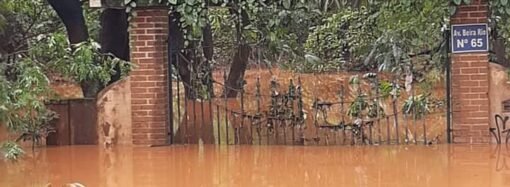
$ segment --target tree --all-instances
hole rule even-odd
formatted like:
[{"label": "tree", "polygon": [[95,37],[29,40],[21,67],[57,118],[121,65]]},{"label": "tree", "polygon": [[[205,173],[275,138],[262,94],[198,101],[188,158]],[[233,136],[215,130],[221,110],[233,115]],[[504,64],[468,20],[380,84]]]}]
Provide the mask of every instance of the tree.
[{"label": "tree", "polygon": [[[101,47],[100,51],[103,53],[110,53],[123,60],[129,61],[129,40],[127,15],[124,10],[114,9],[105,9],[101,14],[101,22],[100,41]],[[65,1],[53,0],[47,0],[50,4],[64,24],[66,28],[69,40],[72,45],[87,41],[89,38],[89,34],[83,12],[82,4],[80,0],[69,0]],[[104,86],[100,85],[96,80],[86,80],[88,81],[81,82],[81,84],[85,97],[95,97],[96,95]],[[120,73],[121,67],[115,67],[116,72],[111,79],[110,84],[120,79],[121,71]]]},{"label": "tree", "polygon": [[[167,4],[172,13],[171,18],[180,17],[173,25],[178,25],[182,33],[183,43],[168,47],[182,46],[179,48],[194,48],[200,46],[200,42],[214,43],[209,31],[208,9],[212,6],[217,6],[221,5],[229,7],[231,15],[234,21],[236,49],[232,61],[226,83],[226,87],[232,88],[225,94],[230,97],[236,97],[236,91],[239,87],[239,81],[243,76],[252,50],[250,46],[265,40],[263,35],[254,40],[249,39],[254,30],[261,35],[275,33],[263,32],[264,28],[259,26],[261,16],[268,13],[263,11],[268,9],[277,10],[272,13],[286,12],[291,15],[304,9],[313,10],[305,15],[314,17],[312,12],[321,12],[322,16],[327,16],[331,13],[337,12],[347,8],[356,9],[363,7],[370,9],[369,19],[384,12],[394,16],[398,19],[388,19],[388,17],[376,21],[380,28],[374,32],[384,29],[391,32],[379,40],[401,37],[401,34],[411,34],[415,31],[435,29],[445,24],[440,18],[446,18],[450,1],[411,1],[407,0],[393,1],[340,0],[278,1],[240,1],[236,0],[219,2],[215,0],[209,1],[196,0],[184,1],[167,0],[162,2]],[[120,10],[106,9],[103,13],[101,38],[108,38],[108,41],[101,40],[102,52],[110,52],[124,60],[129,59],[126,28],[127,28],[126,15]],[[48,0],[65,24],[72,42],[81,40],[86,37],[86,26],[84,22],[79,0],[66,1],[65,3],[58,3],[54,0]],[[499,29],[494,29],[493,43],[496,60],[504,64],[507,60],[504,54],[506,43],[502,38],[507,32],[501,25]],[[493,9],[493,18],[500,17],[505,11],[504,7],[506,1],[495,0],[490,2]],[[208,65],[214,52],[212,45],[202,45],[206,58],[205,63],[198,62],[192,65],[194,69],[198,68],[196,64]],[[186,84],[193,79],[182,67],[178,71]],[[397,26],[391,20],[398,20],[402,23],[418,23],[389,28],[380,27],[389,22],[388,26]],[[420,15],[423,7],[427,8],[429,13],[438,13],[428,18]],[[176,53],[190,61],[192,55],[199,55],[188,51],[185,55],[181,52]],[[471,1],[451,0],[452,4],[468,3]],[[278,21],[279,17],[272,17],[264,21]],[[398,33],[399,28],[407,28],[406,33]],[[301,27],[301,30],[307,30],[315,26],[307,24],[308,28]],[[502,22],[506,21],[506,17],[499,19],[493,19]],[[422,29],[432,22],[435,26]],[[294,46],[290,46],[294,52],[300,53]],[[116,81],[119,77],[117,73],[112,80]],[[113,24],[118,24],[120,27],[108,27]],[[409,50],[409,54],[420,53]],[[438,45],[435,38],[431,43]],[[377,60],[370,58],[364,62]],[[288,25],[283,25],[278,28],[288,27]],[[66,10],[61,7],[72,7]],[[170,36],[178,39],[180,36]],[[376,49],[386,48],[381,46]],[[369,55],[368,51],[363,55]],[[298,54],[301,58],[304,54]],[[133,2],[127,5],[132,6]],[[186,61],[183,58],[180,62]],[[413,42],[418,40],[409,40]]]},{"label": "tree", "polygon": [[64,24],[66,28],[69,40],[71,44],[77,44],[86,41],[89,37],[88,31],[83,13],[82,5],[80,0],[68,0],[64,1],[56,0],[48,0],[49,3],[61,19]]},{"label": "tree", "polygon": [[[0,40],[4,43],[0,44],[0,123],[1,127],[17,134],[16,142],[23,141],[32,141],[33,147],[53,129],[48,122],[55,117],[53,112],[46,107],[47,102],[54,97],[50,84],[50,77],[57,75],[76,82],[97,81],[100,85],[104,85],[111,80],[111,73],[115,67],[121,67],[123,73],[127,64],[110,54],[102,53],[99,49],[99,45],[91,39],[87,39],[81,42],[71,44],[69,41],[77,42],[89,34],[83,31],[84,27],[74,25],[72,20],[78,18],[70,16],[66,23],[72,23],[65,29],[71,34],[66,34],[64,29],[60,23],[58,15],[52,12],[46,1],[28,1],[6,0],[0,2],[0,21],[2,26],[0,30]],[[13,141],[0,147],[0,152],[5,153],[8,158],[16,158],[22,153]],[[61,15],[69,13],[66,9]]]},{"label": "tree", "polygon": [[[129,61],[130,59],[129,37],[127,15],[124,9],[106,9],[102,11],[100,19],[101,27],[100,35],[101,53],[110,53],[122,60]],[[112,80],[108,83],[110,84],[121,79],[121,69],[118,65],[115,69],[116,73],[112,76]]]}]

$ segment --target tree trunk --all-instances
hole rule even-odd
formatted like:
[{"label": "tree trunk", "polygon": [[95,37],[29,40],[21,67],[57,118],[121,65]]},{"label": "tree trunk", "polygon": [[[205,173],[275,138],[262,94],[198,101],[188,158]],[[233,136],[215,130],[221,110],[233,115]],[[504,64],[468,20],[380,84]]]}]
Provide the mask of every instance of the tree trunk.
[{"label": "tree trunk", "polygon": [[[105,9],[101,14],[101,29],[100,33],[101,53],[110,53],[118,58],[126,61],[130,61],[130,56],[129,39],[127,15],[124,9]],[[116,73],[112,75],[111,80],[108,84],[111,84],[117,81],[121,78],[121,69],[118,64],[115,68]]]},{"label": "tree trunk", "polygon": [[[58,0],[48,0],[48,1],[64,24],[67,32],[69,41],[70,41],[71,45],[86,41],[89,37],[88,31],[82,9],[80,0],[64,0],[66,1]],[[80,83],[83,93],[84,97],[88,98],[91,97],[95,97],[101,88],[100,87],[98,81],[85,81]]]},{"label": "tree trunk", "polygon": [[214,47],[212,30],[211,25],[208,23],[203,29],[203,39],[202,43],[205,59],[206,57],[207,61],[211,61],[213,57],[214,51]]},{"label": "tree trunk", "polygon": [[240,44],[234,57],[233,60],[232,64],[230,68],[228,77],[225,84],[227,88],[226,92],[224,94],[229,98],[237,97],[238,91],[243,88],[242,87],[242,80],[244,76],[245,71],[247,67],[248,62],[249,54],[251,50],[250,46],[247,44]]},{"label": "tree trunk", "polygon": [[107,9],[102,12],[101,17],[101,31],[100,36],[101,48],[101,52],[106,53],[111,53],[120,59],[128,61],[130,57],[129,40],[128,26],[127,15],[124,9]]},{"label": "tree trunk", "polygon": [[[238,48],[234,57],[232,64],[230,68],[228,77],[225,83],[226,87],[223,94],[224,94],[229,98],[237,97],[239,90],[242,89],[242,81],[244,77],[245,70],[246,70],[249,58],[250,50],[251,52],[251,47],[245,41],[242,35],[242,31],[245,26],[249,24],[249,19],[248,15],[245,11],[241,11],[241,22],[236,25],[237,38],[238,44]],[[236,14],[238,10],[231,9],[230,11],[232,14]]]},{"label": "tree trunk", "polygon": [[[214,46],[212,29],[210,24],[208,23],[203,29],[203,38],[202,45],[204,56],[206,60],[206,65],[210,67],[210,64],[212,61],[214,53]],[[212,68],[208,68],[209,78],[210,79],[207,86],[210,98],[214,98],[214,89],[212,72],[213,72]]]},{"label": "tree trunk", "polygon": [[87,40],[89,37],[87,28],[83,14],[83,9],[82,9],[80,0],[47,0],[51,6],[56,12],[59,17],[65,25],[69,40],[71,44],[76,44]]},{"label": "tree trunk", "polygon": [[[101,52],[106,53],[110,53],[123,60],[129,60],[129,36],[127,31],[128,27],[127,15],[123,9],[105,9],[101,15],[101,24],[102,28],[100,34]],[[86,25],[80,0],[68,0],[64,1],[58,0],[48,0],[49,3],[56,12],[59,17],[65,25],[69,40],[71,44],[75,44],[86,41],[89,37],[88,30]],[[96,80],[80,82],[84,96],[85,97],[95,97],[100,90],[105,87]],[[115,67],[116,73],[112,76],[112,80],[108,83],[110,84],[120,79],[120,66]]]}]

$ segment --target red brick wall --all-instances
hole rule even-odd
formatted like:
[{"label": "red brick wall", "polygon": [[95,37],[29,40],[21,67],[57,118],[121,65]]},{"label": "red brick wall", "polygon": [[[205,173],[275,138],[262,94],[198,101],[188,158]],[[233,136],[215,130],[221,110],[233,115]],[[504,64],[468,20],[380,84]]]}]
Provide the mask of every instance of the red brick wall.
[{"label": "red brick wall", "polygon": [[[453,54],[452,59],[452,96],[453,112],[452,116],[453,120],[453,143],[490,143],[489,127],[490,119],[490,111],[488,94],[489,90],[489,64],[488,53],[466,53],[464,54]],[[487,23],[488,10],[487,0],[473,0],[471,5],[463,5],[458,8],[457,13],[452,17],[451,24],[483,23]]]},{"label": "red brick wall", "polygon": [[138,66],[130,73],[132,120],[132,128],[133,144],[138,145],[159,145],[166,144],[168,137],[167,133],[168,111],[168,99],[167,92],[168,88],[167,79],[167,48],[166,44],[167,36],[168,22],[167,9],[152,8],[136,10],[136,16],[132,19],[130,32],[131,48],[131,62]]}]

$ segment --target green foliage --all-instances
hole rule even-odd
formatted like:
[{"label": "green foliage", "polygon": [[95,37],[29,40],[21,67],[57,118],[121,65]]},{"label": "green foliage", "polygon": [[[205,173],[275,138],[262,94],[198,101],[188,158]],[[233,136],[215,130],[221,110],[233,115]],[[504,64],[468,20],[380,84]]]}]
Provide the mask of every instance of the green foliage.
[{"label": "green foliage", "polygon": [[[380,65],[380,70],[390,71],[398,74],[403,73],[410,68],[411,64],[418,64],[431,63],[427,61],[441,58],[432,58],[444,54],[439,50],[444,42],[443,31],[449,16],[446,2],[442,0],[430,0],[428,1],[390,1],[386,3],[381,3],[377,19],[378,28],[382,34],[374,43],[372,50],[366,60]],[[431,64],[443,63],[438,60]]]},{"label": "green foliage", "polygon": [[213,35],[214,41],[213,40],[214,49],[215,53],[214,54],[215,63],[218,65],[226,65],[230,63],[230,59],[232,55],[235,51],[235,38],[233,37],[235,33],[234,22],[227,8],[211,8],[208,13]]},{"label": "green foliage", "polygon": [[[268,62],[274,61],[286,68],[303,72],[309,72],[339,70],[373,70],[377,67],[384,71],[389,71],[399,74],[410,70],[413,63],[414,75],[419,80],[422,73],[441,66],[441,51],[444,47],[445,41],[442,34],[449,24],[449,16],[456,11],[456,5],[469,4],[473,0],[429,0],[425,1],[407,0],[388,1],[384,0],[364,0],[356,1],[344,0],[262,1],[248,0],[242,1],[220,0],[205,1],[201,0],[160,0],[156,2],[166,4],[171,13],[180,13],[180,26],[185,34],[186,42],[202,40],[202,28],[210,22],[215,29],[215,44],[222,45],[220,58],[227,57],[236,48],[235,44],[249,43],[256,44],[262,48],[256,51]],[[510,38],[510,23],[507,18],[510,12],[507,0],[490,0],[492,14],[491,21],[497,24],[499,37]],[[124,0],[128,13],[137,6],[137,0]],[[225,7],[219,16],[218,13],[212,5]],[[221,17],[222,21],[217,21]]]},{"label": "green foliage", "polygon": [[186,42],[190,41],[201,40],[202,34],[202,29],[206,24],[208,19],[207,14],[207,10],[205,1],[201,0],[160,0],[160,2],[165,2],[169,6],[170,12],[175,12],[179,13],[181,17],[179,20],[180,26],[185,35]]},{"label": "green foliage", "polygon": [[373,32],[375,25],[374,20],[365,7],[360,9],[356,10],[347,9],[333,14],[323,20],[323,24],[316,26],[311,34],[309,35],[305,45],[306,52],[319,57],[326,66],[334,70],[342,69],[349,70],[364,70],[371,69],[360,63],[362,55],[368,52],[370,48],[370,42],[375,40],[375,36],[379,33]]},{"label": "green foliage", "polygon": [[129,71],[131,67],[130,63],[119,59],[110,54],[106,54],[100,53],[100,46],[97,42],[90,40],[71,46],[70,47],[65,35],[57,33],[42,39],[31,50],[34,54],[46,60],[46,68],[50,71],[56,72],[75,82],[80,82],[92,80],[98,80],[104,84],[108,83],[115,72],[114,68],[118,65],[120,65],[122,75],[126,75]]},{"label": "green foliage", "polygon": [[414,118],[419,119],[423,118],[426,114],[428,114],[430,110],[429,107],[429,95],[427,94],[422,94],[415,96],[411,96],[405,101],[404,102],[403,107],[402,109],[404,114],[408,115],[412,115]]},{"label": "green foliage", "polygon": [[255,28],[260,32],[261,38],[260,45],[267,47],[266,54],[267,54],[275,59],[284,56],[291,63],[295,59],[302,61],[303,54],[305,56],[304,45],[310,32],[310,28],[318,24],[322,21],[323,14],[318,9],[318,5],[303,1],[290,3],[291,2],[281,1],[264,6],[261,12],[260,11],[257,15]]},{"label": "green foliage", "polygon": [[20,136],[16,140],[16,142],[23,141],[28,141],[32,142],[32,149],[34,149],[36,145],[40,145],[43,139],[47,137],[51,133],[56,132],[53,126],[50,125],[50,122],[57,117],[56,113],[48,109],[47,109],[41,113],[37,113],[31,118],[21,119],[22,124],[15,128],[17,128],[16,132],[20,133]]},{"label": "green foliage", "polygon": [[49,80],[42,70],[41,65],[29,60],[25,60],[17,63],[15,69],[15,70],[18,75],[15,80],[10,81],[6,81],[5,77],[0,79],[2,80],[2,87],[0,95],[3,99],[1,107],[4,111],[0,111],[0,118],[2,123],[9,129],[13,131],[19,131],[22,127],[28,123],[38,123],[37,116],[46,114],[47,110],[44,102],[49,99],[51,95],[51,91],[49,88]]},{"label": "green foliage", "polygon": [[489,2],[490,4],[491,11],[490,18],[489,20],[491,29],[495,32],[492,33],[497,34],[492,38],[495,39],[500,39],[504,41],[505,48],[506,54],[507,59],[510,55],[510,42],[508,38],[510,38],[510,3],[506,0],[493,0]]},{"label": "green foliage", "polygon": [[382,81],[380,82],[379,83],[379,93],[382,99],[383,98],[388,98],[392,95],[393,85],[392,86],[391,82],[387,81]]},{"label": "green foliage", "polygon": [[[510,36],[510,0],[489,0],[488,2],[490,7],[489,8],[490,12],[489,21],[490,26],[493,32],[492,33],[491,39],[495,40],[500,39],[504,40],[506,55],[507,59],[510,55],[510,43],[508,39]],[[450,0],[451,4],[450,9],[451,15],[454,15],[457,9],[457,6],[464,4],[470,4],[473,0]]]},{"label": "green foliage", "polygon": [[22,50],[26,50],[31,39],[53,32],[63,32],[63,29],[60,28],[61,24],[59,19],[47,4],[47,2],[43,0],[20,1],[16,0],[2,0],[0,3],[0,57],[1,59],[1,54],[12,53]]},{"label": "green foliage", "polygon": [[363,6],[357,9],[344,8],[335,10],[330,13],[324,15],[323,21],[310,27],[313,32],[308,35],[305,47],[306,55],[305,59],[292,64],[295,68],[289,68],[296,70],[303,70],[307,72],[347,70],[356,71],[372,71],[377,69],[398,74],[415,69],[416,78],[423,77],[422,73],[434,68],[441,67],[442,61],[441,57],[445,42],[443,35],[444,29],[448,23],[448,2],[440,0],[420,1],[403,0],[395,1],[374,1],[365,2]]},{"label": "green foliage", "polygon": [[[11,99],[9,94],[10,94],[11,87],[11,83],[10,82],[6,80],[5,76],[0,76],[0,122],[4,122],[8,120],[9,114],[8,116],[10,104],[8,106],[7,103],[9,103]],[[1,66],[0,65],[0,70],[4,69]],[[0,123],[0,128],[2,128],[1,125]],[[0,71],[0,72],[4,72],[5,71]]]},{"label": "green foliage", "polygon": [[0,89],[0,99],[2,103],[0,106],[0,123],[4,125],[9,131],[20,135],[16,141],[32,141],[33,147],[40,142],[42,138],[46,136],[52,131],[52,127],[48,125],[50,120],[54,118],[55,114],[47,108],[45,104],[51,97],[51,91],[49,87],[49,81],[40,64],[28,58],[23,58],[16,63],[13,69],[16,76],[11,80],[7,80],[3,75],[0,75],[0,82],[2,89]]},{"label": "green foliage", "polygon": [[354,98],[352,102],[349,106],[347,111],[347,115],[353,118],[361,118],[364,114],[365,116],[364,111],[366,110],[369,105],[367,102],[368,96],[367,94],[362,93],[361,86],[361,80],[358,75],[354,75],[356,76],[352,76],[349,80],[349,84],[351,88],[351,90],[355,90],[357,94]]},{"label": "green foliage", "polygon": [[[109,81],[116,65],[120,64],[124,74],[128,71],[130,64],[115,58],[110,54],[103,54],[99,52],[99,45],[92,40],[87,41],[70,47],[65,32],[60,20],[44,0],[27,1],[3,0],[0,4],[0,120],[1,128],[6,128],[12,133],[18,136],[15,141],[31,141],[33,147],[41,142],[43,138],[54,131],[49,122],[57,116],[45,106],[49,100],[54,98],[50,85],[49,75],[63,76],[74,82],[80,82],[88,80],[98,80],[104,83]],[[92,38],[97,38],[99,29],[98,11],[85,9],[87,21],[90,25]],[[9,158],[18,158],[23,151],[13,143],[8,142],[2,151],[7,154]]]},{"label": "green foliage", "polygon": [[17,144],[15,142],[7,141],[9,142],[4,142],[0,147],[0,152],[3,153],[4,157],[6,159],[15,161],[22,157],[25,153],[21,147]]},{"label": "green foliage", "polygon": [[349,106],[347,111],[347,115],[353,118],[360,118],[364,115],[366,114],[362,113],[366,110],[369,105],[366,101],[367,99],[367,98],[366,94],[360,94],[356,96],[353,101]]},{"label": "green foliage", "polygon": [[88,28],[88,33],[90,38],[95,41],[99,41],[100,37],[101,25],[101,9],[93,8],[88,7],[90,6],[82,6],[82,7],[84,11],[84,16],[87,28]]}]

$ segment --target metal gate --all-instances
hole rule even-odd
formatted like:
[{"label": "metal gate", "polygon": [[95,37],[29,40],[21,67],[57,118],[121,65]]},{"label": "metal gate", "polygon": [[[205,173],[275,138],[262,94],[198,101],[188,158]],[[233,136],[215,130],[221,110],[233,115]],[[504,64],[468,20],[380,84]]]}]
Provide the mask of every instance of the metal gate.
[{"label": "metal gate", "polygon": [[[173,143],[191,144],[195,143],[214,144],[295,145],[370,145],[393,144],[429,144],[446,142],[448,137],[445,129],[448,118],[446,114],[446,87],[444,79],[439,80],[436,85],[419,86],[412,81],[413,76],[398,76],[376,72],[344,72],[298,73],[291,71],[268,67],[260,55],[258,46],[253,46],[246,72],[242,75],[237,87],[227,86],[228,77],[227,66],[212,66],[210,61],[197,55],[201,49],[188,49],[171,52],[170,58],[174,65],[168,70],[171,78],[170,95],[172,120],[170,126]],[[235,97],[226,96],[229,91],[237,92]]]},{"label": "metal gate", "polygon": [[52,126],[55,127],[55,133],[50,133],[47,138],[47,145],[93,145],[98,144],[97,129],[97,116],[96,99],[85,98],[81,99],[73,99],[53,101],[47,106],[58,114],[58,118],[52,120]]}]

